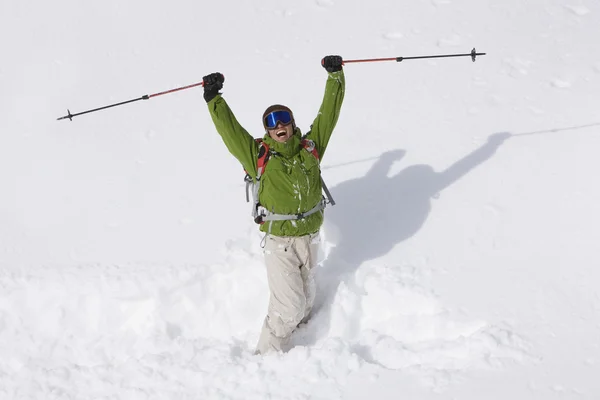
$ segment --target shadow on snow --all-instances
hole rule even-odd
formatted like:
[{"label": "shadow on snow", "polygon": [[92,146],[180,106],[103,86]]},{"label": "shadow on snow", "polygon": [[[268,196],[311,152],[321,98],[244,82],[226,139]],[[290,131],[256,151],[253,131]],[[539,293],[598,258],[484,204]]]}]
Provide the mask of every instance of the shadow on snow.
[{"label": "shadow on snow", "polygon": [[405,168],[394,176],[388,177],[389,171],[394,163],[402,159],[405,154],[405,150],[392,150],[381,155],[364,177],[346,181],[330,189],[335,197],[343,200],[326,212],[326,230],[334,230],[336,244],[317,273],[318,288],[313,317],[318,318],[319,324],[313,327],[308,326],[297,344],[307,345],[312,344],[323,334],[327,334],[331,320],[331,308],[339,286],[343,282],[352,287],[354,274],[364,262],[386,255],[393,247],[415,235],[425,223],[431,210],[431,200],[440,192],[492,157],[503,142],[512,135],[508,133],[497,133],[490,136],[485,144],[459,160],[443,171],[437,172],[429,165],[413,165]]}]

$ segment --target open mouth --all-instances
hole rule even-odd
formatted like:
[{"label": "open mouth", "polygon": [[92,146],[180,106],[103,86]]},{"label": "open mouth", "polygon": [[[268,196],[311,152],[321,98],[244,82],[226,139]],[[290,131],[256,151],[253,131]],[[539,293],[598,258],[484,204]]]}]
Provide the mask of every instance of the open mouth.
[{"label": "open mouth", "polygon": [[283,137],[287,135],[287,131],[285,130],[281,130],[276,133],[277,138],[278,137]]}]

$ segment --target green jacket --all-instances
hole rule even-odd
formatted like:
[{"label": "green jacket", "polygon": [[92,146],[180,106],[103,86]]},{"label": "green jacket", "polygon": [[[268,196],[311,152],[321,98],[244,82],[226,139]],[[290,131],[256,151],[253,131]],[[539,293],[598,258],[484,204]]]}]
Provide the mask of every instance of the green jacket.
[{"label": "green jacket", "polygon": [[[266,133],[263,140],[275,154],[272,154],[261,178],[259,197],[260,204],[272,212],[278,214],[296,214],[311,210],[322,198],[319,161],[309,152],[303,149],[300,142],[302,135],[300,129],[296,128],[293,136],[285,143],[276,142]],[[238,122],[222,95],[218,95],[208,103],[209,111],[217,130],[231,154],[236,157],[251,177],[256,178],[259,145],[255,140]],[[319,155],[322,159],[339,116],[345,89],[344,71],[329,73],[322,103],[318,114],[305,138],[314,141]],[[260,230],[278,236],[301,236],[318,231],[323,221],[323,210],[300,220],[269,221],[262,225]]]}]

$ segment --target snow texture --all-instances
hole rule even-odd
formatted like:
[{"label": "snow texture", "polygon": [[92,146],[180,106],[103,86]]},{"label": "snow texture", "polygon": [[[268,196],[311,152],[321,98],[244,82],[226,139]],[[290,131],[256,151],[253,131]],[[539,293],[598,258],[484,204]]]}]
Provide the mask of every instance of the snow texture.
[{"label": "snow texture", "polygon": [[[590,0],[474,1],[435,0],[418,2],[337,0],[247,2],[236,0],[206,4],[188,1],[47,2],[24,0],[0,5],[2,48],[0,114],[0,399],[417,399],[600,399],[600,257],[596,247],[599,236],[600,60],[600,2]],[[216,134],[199,87],[61,121],[60,116],[199,82],[204,74],[219,71],[226,76],[223,92],[242,125],[255,136],[262,136],[261,114],[268,105],[280,102],[293,108],[298,126],[306,132],[317,114],[327,74],[319,64],[323,55],[339,54],[348,59],[469,53],[473,47],[486,54],[473,63],[469,57],[345,65],[347,88],[342,113],[322,164],[323,175],[338,205],[326,210],[316,304],[312,319],[295,332],[290,353],[253,356],[269,297],[258,232],[244,199],[243,171]]]}]

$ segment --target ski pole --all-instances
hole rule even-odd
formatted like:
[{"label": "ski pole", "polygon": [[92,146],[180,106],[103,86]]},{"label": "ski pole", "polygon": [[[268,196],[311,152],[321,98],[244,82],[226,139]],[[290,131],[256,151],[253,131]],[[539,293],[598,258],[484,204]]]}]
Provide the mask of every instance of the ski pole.
[{"label": "ski pole", "polygon": [[205,83],[203,82],[193,84],[173,89],[149,95],[145,95],[138,98],[109,105],[85,111],[73,114],[72,115],[68,108],[68,114],[64,116],[56,119],[59,120],[68,119],[72,121],[72,118],[81,115],[98,111],[134,102],[141,100],[148,100],[155,97],[179,91],[199,86],[201,86]]},{"label": "ski pole", "polygon": [[371,62],[392,61],[400,62],[404,60],[415,59],[443,58],[452,57],[459,57],[470,56],[473,62],[475,62],[477,56],[487,55],[484,53],[477,53],[474,47],[470,53],[462,54],[435,55],[425,56],[399,57],[380,58],[368,59],[342,60],[344,64],[353,63]]}]

